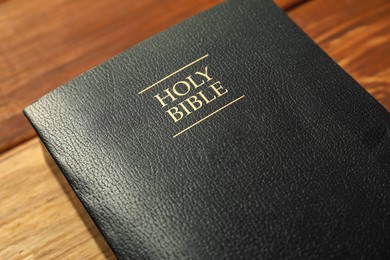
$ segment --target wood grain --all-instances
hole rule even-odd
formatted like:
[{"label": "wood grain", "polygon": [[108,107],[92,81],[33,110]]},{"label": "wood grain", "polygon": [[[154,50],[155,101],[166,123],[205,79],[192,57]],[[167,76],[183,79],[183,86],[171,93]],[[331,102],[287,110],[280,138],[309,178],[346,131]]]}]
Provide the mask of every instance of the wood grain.
[{"label": "wood grain", "polygon": [[113,258],[113,254],[94,224],[63,176],[37,138],[34,139],[0,156],[0,171],[0,259],[40,259],[52,258],[61,259],[65,258],[74,259],[96,259]]},{"label": "wood grain", "polygon": [[289,11],[310,0],[271,0],[273,1],[281,8],[286,11]]},{"label": "wood grain", "polygon": [[386,0],[328,0],[326,1],[318,1],[308,2],[293,10],[288,15],[343,68],[354,78],[390,112],[390,1]]},{"label": "wood grain", "polygon": [[[196,10],[183,8],[175,14],[180,18],[173,18],[170,13],[176,5],[184,4],[184,0],[178,1],[166,1],[169,6],[163,12],[155,10],[150,13],[137,0],[135,5],[126,8],[137,8],[133,15],[132,10],[121,10],[124,4],[115,0],[111,2],[94,1],[95,5],[91,8],[88,1],[8,0],[4,2],[0,2],[0,105],[0,140],[7,139],[3,144],[14,144],[32,136],[32,130],[28,124],[18,126],[24,119],[20,112],[31,96],[36,97],[138,41],[201,9],[218,1],[200,1]],[[62,175],[38,140],[35,138],[8,151],[0,156],[0,259],[50,258],[97,259],[113,258],[112,253],[99,232]],[[389,109],[390,107],[389,81],[390,3],[386,0],[317,0],[300,5],[289,12],[290,17],[295,21],[333,58]],[[146,0],[145,3],[159,5],[159,1]],[[133,29],[141,35],[127,35]],[[134,19],[126,17],[127,13],[132,14]],[[149,26],[142,23],[151,20]],[[161,16],[165,12],[169,12],[168,16]],[[80,11],[81,7],[88,10]],[[13,20],[12,25],[7,20]]]},{"label": "wood grain", "polygon": [[[141,41],[191,16],[222,2],[222,0],[198,0],[194,1],[182,0],[144,0],[140,1],[124,0],[97,1],[85,0],[72,1],[68,0],[10,0],[0,2],[0,134],[0,153],[36,135],[22,113],[22,109],[32,102],[51,90],[85,71]],[[284,8],[291,8],[304,0],[276,0]]]},{"label": "wood grain", "polygon": [[184,0],[165,0],[124,1],[122,0],[98,1],[80,0],[76,1],[60,0],[9,0],[0,4],[0,112],[0,152],[36,135],[22,114],[22,109],[31,102],[68,80],[148,37],[186,18],[222,1],[220,0],[201,0],[188,2]]}]

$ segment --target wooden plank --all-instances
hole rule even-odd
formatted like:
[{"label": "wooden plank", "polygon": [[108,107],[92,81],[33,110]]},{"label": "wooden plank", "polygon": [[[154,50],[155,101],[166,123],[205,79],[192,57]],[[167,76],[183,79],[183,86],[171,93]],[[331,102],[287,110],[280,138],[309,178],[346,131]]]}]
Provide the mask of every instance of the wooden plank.
[{"label": "wooden plank", "polygon": [[309,0],[273,0],[279,7],[286,11],[289,11],[298,6]]},{"label": "wooden plank", "polygon": [[[51,90],[90,68],[119,53],[139,42],[189,17],[223,1],[221,0],[199,0],[195,1],[179,0],[146,0],[140,1],[122,0],[98,1],[80,0],[76,1],[62,0],[10,0],[0,2],[0,130],[0,153],[36,135],[21,112],[24,107]],[[290,8],[303,0],[277,0],[281,7]]]},{"label": "wooden plank", "polygon": [[37,138],[27,142],[0,156],[0,167],[1,171],[0,182],[0,259],[9,259],[13,258],[22,259],[30,258],[35,259],[57,258],[62,259],[66,258],[73,259],[96,259],[113,258],[112,252],[63,176]]},{"label": "wooden plank", "polygon": [[293,10],[289,14],[298,25],[316,42],[342,67],[351,75],[389,111],[390,105],[390,1],[386,0],[372,0],[368,1],[364,0],[323,0],[319,1],[308,2]]}]

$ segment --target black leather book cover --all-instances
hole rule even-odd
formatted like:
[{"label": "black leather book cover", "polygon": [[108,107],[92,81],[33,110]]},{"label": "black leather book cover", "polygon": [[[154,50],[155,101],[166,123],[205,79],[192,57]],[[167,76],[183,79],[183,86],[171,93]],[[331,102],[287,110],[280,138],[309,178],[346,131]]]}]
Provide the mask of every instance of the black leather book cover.
[{"label": "black leather book cover", "polygon": [[280,10],[269,0],[247,0],[243,1],[227,1],[147,40],[85,73],[51,92],[25,109],[25,113],[54,159],[117,256],[123,259],[370,259],[385,259],[390,257],[390,119],[387,111],[335,63]]}]

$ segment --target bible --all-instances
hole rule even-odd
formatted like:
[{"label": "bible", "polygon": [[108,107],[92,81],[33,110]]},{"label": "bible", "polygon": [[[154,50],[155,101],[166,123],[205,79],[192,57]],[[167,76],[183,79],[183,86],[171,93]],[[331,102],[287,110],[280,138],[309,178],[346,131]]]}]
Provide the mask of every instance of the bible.
[{"label": "bible", "polygon": [[144,41],[57,88],[27,107],[24,112],[44,144],[114,252],[119,259],[326,259],[331,258],[354,259],[384,259],[390,256],[390,119],[387,111],[327,55],[270,0],[228,0]]}]

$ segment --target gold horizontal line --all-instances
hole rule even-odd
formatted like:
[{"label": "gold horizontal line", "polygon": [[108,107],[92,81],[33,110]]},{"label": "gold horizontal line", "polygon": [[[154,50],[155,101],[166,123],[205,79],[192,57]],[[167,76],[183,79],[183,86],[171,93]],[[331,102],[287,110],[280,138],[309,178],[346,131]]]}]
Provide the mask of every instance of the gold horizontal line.
[{"label": "gold horizontal line", "polygon": [[242,96],[232,101],[224,106],[220,108],[208,115],[198,121],[186,128],[174,135],[173,138],[174,138],[180,135],[190,129],[196,125],[200,123],[206,119],[219,112],[229,106],[236,102],[245,97],[245,95]]},{"label": "gold horizontal line", "polygon": [[162,82],[179,72],[181,71],[206,58],[210,55],[208,54],[207,54],[202,57],[190,63],[179,69],[167,76],[153,84],[144,89],[137,94],[141,94],[152,88]]}]

